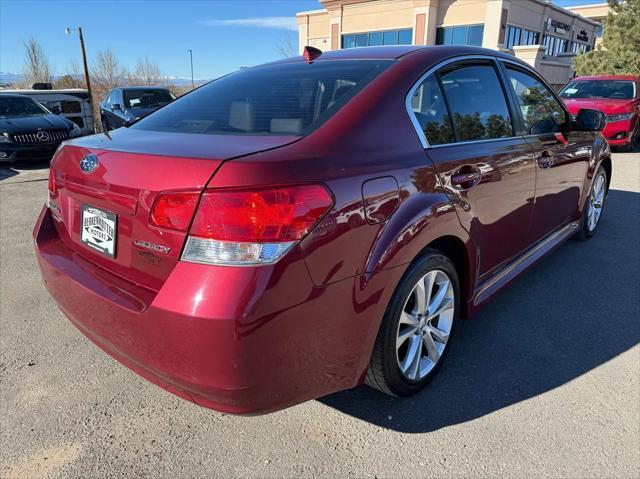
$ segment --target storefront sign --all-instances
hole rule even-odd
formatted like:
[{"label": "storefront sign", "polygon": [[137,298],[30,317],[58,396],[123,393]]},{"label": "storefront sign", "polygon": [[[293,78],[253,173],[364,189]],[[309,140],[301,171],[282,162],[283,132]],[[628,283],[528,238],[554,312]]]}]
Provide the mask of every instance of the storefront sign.
[{"label": "storefront sign", "polygon": [[589,40],[587,32],[584,30],[582,30],[576,34],[576,40],[581,41],[587,43]]},{"label": "storefront sign", "polygon": [[554,29],[554,31],[561,34],[565,33],[570,29],[570,25],[567,24],[551,18],[552,17],[548,17],[547,22],[546,29],[549,30]]}]

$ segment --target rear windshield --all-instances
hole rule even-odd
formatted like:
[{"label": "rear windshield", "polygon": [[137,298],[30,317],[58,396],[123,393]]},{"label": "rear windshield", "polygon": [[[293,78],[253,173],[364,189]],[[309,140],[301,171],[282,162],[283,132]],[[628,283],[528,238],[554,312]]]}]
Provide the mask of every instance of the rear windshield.
[{"label": "rear windshield", "polygon": [[172,101],[176,97],[170,91],[166,90],[148,89],[150,90],[135,90],[124,90],[124,100],[126,108],[143,108],[158,107]]},{"label": "rear windshield", "polygon": [[207,134],[255,135],[304,135],[316,128],[330,117],[347,101],[389,65],[390,61],[357,60],[353,61],[319,61],[311,64],[301,63],[269,65],[239,71],[216,80],[190,93],[134,124],[129,128],[158,131]]},{"label": "rear windshield", "polygon": [[633,99],[636,94],[636,86],[634,81],[620,80],[602,80],[588,81],[583,81],[571,82],[563,88],[560,94],[561,98],[591,98],[614,99]]}]

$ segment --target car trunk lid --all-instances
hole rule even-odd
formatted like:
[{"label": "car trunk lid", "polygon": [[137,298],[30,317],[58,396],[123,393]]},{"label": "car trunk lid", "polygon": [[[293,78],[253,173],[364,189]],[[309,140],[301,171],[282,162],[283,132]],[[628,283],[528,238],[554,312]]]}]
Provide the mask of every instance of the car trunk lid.
[{"label": "car trunk lid", "polygon": [[162,191],[202,191],[221,163],[227,159],[281,146],[295,140],[295,137],[244,138],[236,136],[220,136],[139,132],[134,135],[123,131],[83,138],[66,145],[59,151],[52,163],[57,191],[50,201],[54,215],[59,218],[57,228],[64,241],[76,254],[133,283],[158,291],[179,259],[187,233],[151,226],[148,220],[155,200]]}]

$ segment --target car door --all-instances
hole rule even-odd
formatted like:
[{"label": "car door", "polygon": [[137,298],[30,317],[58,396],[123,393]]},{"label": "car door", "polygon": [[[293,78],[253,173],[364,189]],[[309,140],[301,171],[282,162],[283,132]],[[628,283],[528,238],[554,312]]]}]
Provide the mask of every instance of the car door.
[{"label": "car door", "polygon": [[594,137],[594,133],[571,131],[572,120],[570,115],[555,93],[533,72],[523,66],[505,62],[503,65],[510,89],[518,105],[518,114],[528,146],[528,150],[536,165],[536,186],[535,203],[529,241],[534,243],[571,221],[579,219],[579,208]]},{"label": "car door", "polygon": [[535,186],[535,169],[530,157],[522,151],[525,140],[516,133],[513,122],[512,105],[508,102],[500,72],[493,60],[475,59],[448,64],[424,80],[413,96],[411,101],[413,110],[427,141],[426,153],[434,163],[442,184],[455,206],[462,225],[470,234],[479,258],[478,270],[481,278],[490,274],[522,252],[525,246],[533,206]]}]

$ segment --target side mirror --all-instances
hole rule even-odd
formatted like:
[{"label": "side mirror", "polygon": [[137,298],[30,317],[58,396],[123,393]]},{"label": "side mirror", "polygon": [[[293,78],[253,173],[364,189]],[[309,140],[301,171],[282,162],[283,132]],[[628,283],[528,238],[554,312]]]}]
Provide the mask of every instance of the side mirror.
[{"label": "side mirror", "polygon": [[601,111],[590,109],[580,109],[575,119],[576,126],[578,131],[602,131],[606,124],[606,116]]},{"label": "side mirror", "polygon": [[112,110],[115,111],[122,111],[121,105],[116,103],[112,105]]},{"label": "side mirror", "polygon": [[59,106],[56,105],[51,107],[50,110],[53,114],[57,115],[61,114],[61,110]]}]

